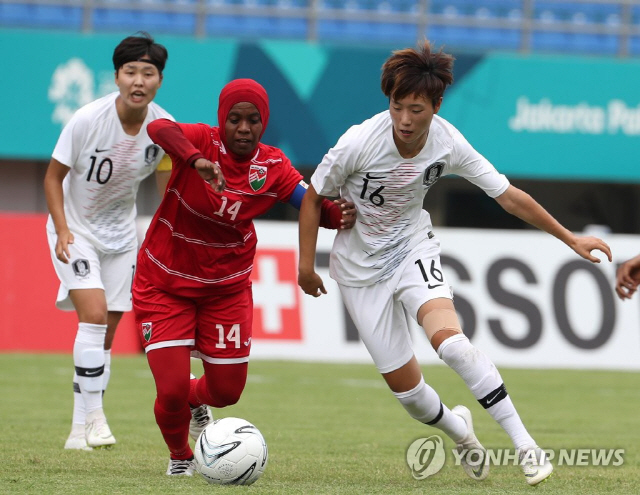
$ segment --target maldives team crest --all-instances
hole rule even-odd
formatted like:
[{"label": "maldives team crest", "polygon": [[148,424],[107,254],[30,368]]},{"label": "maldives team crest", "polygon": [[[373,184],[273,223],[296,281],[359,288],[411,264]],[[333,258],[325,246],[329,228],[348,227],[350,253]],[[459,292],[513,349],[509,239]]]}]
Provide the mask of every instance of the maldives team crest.
[{"label": "maldives team crest", "polygon": [[143,322],[142,325],[142,331],[145,341],[149,342],[151,338],[152,330],[152,322]]},{"label": "maldives team crest", "polygon": [[251,187],[255,192],[262,188],[266,180],[267,174],[267,167],[256,165],[255,164],[250,166],[249,175],[249,183]]}]

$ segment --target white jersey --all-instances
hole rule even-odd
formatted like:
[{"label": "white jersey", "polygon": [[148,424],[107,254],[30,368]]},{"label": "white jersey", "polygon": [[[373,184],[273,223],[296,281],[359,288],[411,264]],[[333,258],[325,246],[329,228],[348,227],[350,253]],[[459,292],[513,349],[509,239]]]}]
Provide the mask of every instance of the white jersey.
[{"label": "white jersey", "polygon": [[[482,189],[491,197],[496,197],[505,192],[509,185],[507,178],[497,172],[493,165],[474,149],[456,128],[436,114],[433,118],[426,144],[416,157],[408,159],[401,157],[393,140],[393,126],[389,111],[385,111],[358,125],[351,127],[327,153],[311,178],[311,183],[318,194],[325,196],[339,196],[355,203],[357,214],[357,224],[350,230],[339,230],[335,238],[330,260],[330,273],[332,278],[346,286],[362,287],[382,281],[391,277],[410,251],[433,236],[430,215],[423,208],[423,200],[430,187],[442,176],[452,174],[463,177]],[[439,243],[432,243],[439,251]]]},{"label": "white jersey", "polygon": [[[117,113],[115,101],[120,92],[115,92],[90,103],[79,109],[62,131],[52,156],[61,163],[71,168],[63,182],[64,210],[70,232],[82,234],[101,251],[107,253],[118,253],[137,248],[137,240],[135,223],[136,211],[135,201],[140,182],[155,171],[164,154],[163,150],[151,140],[147,133],[147,123],[160,118],[175,119],[158,105],[152,102],[148,106],[147,116],[137,135],[131,136],[125,133]],[[56,231],[50,215],[46,227],[51,231]]]}]

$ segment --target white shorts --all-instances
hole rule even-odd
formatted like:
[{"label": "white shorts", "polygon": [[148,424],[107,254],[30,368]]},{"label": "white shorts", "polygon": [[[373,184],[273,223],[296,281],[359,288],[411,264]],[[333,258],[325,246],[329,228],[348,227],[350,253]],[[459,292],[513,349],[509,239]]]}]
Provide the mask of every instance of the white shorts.
[{"label": "white shorts", "polygon": [[380,373],[389,373],[405,365],[413,356],[412,342],[410,332],[409,319],[417,320],[418,310],[427,301],[438,298],[453,298],[451,289],[442,272],[440,263],[439,250],[429,243],[418,247],[411,252],[398,268],[392,278],[367,287],[352,287],[338,284],[346,307],[363,341]]},{"label": "white shorts", "polygon": [[74,243],[68,245],[71,257],[68,264],[59,261],[55,255],[55,248],[58,236],[47,228],[47,236],[54,268],[61,283],[57,296],[56,305],[60,310],[71,311],[75,309],[69,297],[69,291],[77,289],[104,289],[108,311],[124,312],[132,310],[131,293],[131,288],[136,264],[137,250],[132,250],[121,253],[111,254],[106,254],[98,250],[85,238],[74,233]]}]

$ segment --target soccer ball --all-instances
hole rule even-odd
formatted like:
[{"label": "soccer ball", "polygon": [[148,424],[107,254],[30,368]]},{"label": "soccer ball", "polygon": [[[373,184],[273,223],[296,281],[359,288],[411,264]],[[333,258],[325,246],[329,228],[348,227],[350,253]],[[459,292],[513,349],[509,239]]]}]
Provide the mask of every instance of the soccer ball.
[{"label": "soccer ball", "polygon": [[260,478],[266,467],[268,455],[267,445],[261,432],[251,423],[243,419],[231,417],[216,420],[204,429],[195,443],[194,454],[196,470],[210,483],[215,484],[250,485]]}]

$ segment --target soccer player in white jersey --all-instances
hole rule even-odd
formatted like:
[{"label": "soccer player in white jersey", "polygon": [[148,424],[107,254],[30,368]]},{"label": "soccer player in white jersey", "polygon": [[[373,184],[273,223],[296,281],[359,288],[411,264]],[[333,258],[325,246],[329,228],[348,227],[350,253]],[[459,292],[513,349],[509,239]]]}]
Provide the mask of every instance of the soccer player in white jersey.
[{"label": "soccer player in white jersey", "polygon": [[74,373],[74,405],[71,431],[64,448],[85,450],[114,445],[116,441],[109,428],[103,409],[102,397],[110,376],[111,348],[116,328],[124,312],[132,310],[131,287],[138,247],[135,222],[136,212],[135,201],[140,181],[155,172],[159,192],[163,194],[170,175],[170,158],[147,136],[147,124],[156,119],[173,117],[152,101],[162,83],[163,71],[168,55],[166,48],[156,43],[147,32],[120,41],[113,54],[115,82],[120,90],[81,107],[64,128],[53,152],[44,181],[46,198],[50,214],[46,229],[54,267],[61,283],[56,304],[62,310],[76,310],[79,322],[73,349]]},{"label": "soccer player in white jersey", "polygon": [[455,127],[437,115],[445,89],[453,80],[453,56],[433,51],[426,41],[416,48],[395,51],[382,66],[382,92],[389,98],[389,109],[349,129],[327,153],[313,175],[300,212],[300,245],[299,284],[305,293],[317,297],[326,291],[314,268],[320,203],[324,197],[339,195],[355,203],[359,215],[354,229],[337,232],[330,258],[330,274],[338,283],[344,302],[373,360],[393,393],[413,418],[442,430],[456,443],[464,470],[473,479],[484,480],[488,473],[487,453],[475,436],[469,410],[461,405],[448,410],[432,387],[426,384],[411,347],[408,319],[413,318],[422,326],[432,346],[443,361],[459,374],[474,396],[510,437],[519,454],[520,464],[530,486],[539,483],[551,474],[553,467],[524,426],[507,392],[499,371],[488,357],[473,345],[463,333],[453,304],[452,293],[440,265],[440,244],[433,232],[429,214],[422,208],[424,196],[440,176],[451,174],[461,176],[482,189],[508,212],[558,238],[582,257],[596,263],[600,260],[590,252],[599,249],[611,260],[610,248],[600,238],[576,236],[561,225],[529,195],[515,187],[472,147]]}]

